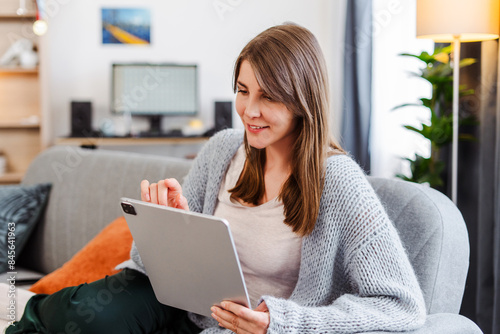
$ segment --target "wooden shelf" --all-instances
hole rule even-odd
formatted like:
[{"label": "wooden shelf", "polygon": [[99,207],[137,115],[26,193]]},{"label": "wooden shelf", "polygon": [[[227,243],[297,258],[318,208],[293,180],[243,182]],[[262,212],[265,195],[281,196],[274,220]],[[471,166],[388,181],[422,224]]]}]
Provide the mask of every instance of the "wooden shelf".
[{"label": "wooden shelf", "polygon": [[14,20],[23,19],[36,20],[36,13],[30,13],[23,15],[18,15],[14,13],[1,13],[0,16],[0,20],[4,19],[7,20]]},{"label": "wooden shelf", "polygon": [[67,138],[58,138],[56,142],[57,145],[67,145],[90,146],[108,146],[139,145],[150,145],[173,144],[193,144],[206,142],[209,138],[207,137],[142,137],[139,138],[135,137],[93,137],[85,138],[69,137]]},{"label": "wooden shelf", "polygon": [[0,184],[9,184],[20,183],[24,175],[24,173],[22,172],[8,172],[4,174],[1,174],[0,177]]},{"label": "wooden shelf", "polygon": [[12,67],[0,67],[0,74],[38,74],[38,67],[32,68]]},{"label": "wooden shelf", "polygon": [[8,122],[0,121],[0,129],[39,129],[40,127],[40,123],[22,122]]}]

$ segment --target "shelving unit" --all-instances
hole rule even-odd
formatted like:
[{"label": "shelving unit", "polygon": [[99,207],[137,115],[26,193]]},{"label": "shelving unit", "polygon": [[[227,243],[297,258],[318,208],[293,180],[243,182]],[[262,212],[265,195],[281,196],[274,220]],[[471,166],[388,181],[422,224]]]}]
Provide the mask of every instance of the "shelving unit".
[{"label": "shelving unit", "polygon": [[[14,63],[0,68],[0,149],[7,158],[7,173],[0,175],[0,184],[15,183],[20,182],[26,170],[31,162],[42,149],[41,140],[41,131],[40,88],[38,68],[23,68]],[[16,11],[19,6],[19,0],[1,0],[0,5],[0,57],[7,51],[14,42],[22,38],[26,38],[33,41],[34,45],[38,46],[36,35],[32,32],[32,25],[36,18],[34,0],[26,1],[26,15],[17,15]]]}]

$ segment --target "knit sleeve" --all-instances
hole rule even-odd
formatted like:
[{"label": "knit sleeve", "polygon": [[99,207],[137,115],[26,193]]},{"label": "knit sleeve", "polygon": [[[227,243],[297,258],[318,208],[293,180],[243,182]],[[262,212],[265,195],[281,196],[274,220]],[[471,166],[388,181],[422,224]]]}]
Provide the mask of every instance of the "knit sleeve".
[{"label": "knit sleeve", "polygon": [[[326,187],[334,186],[323,203],[330,209],[325,209],[317,223],[317,234],[310,237],[315,241],[329,239],[328,245],[337,251],[319,249],[320,245],[306,249],[302,261],[310,260],[300,264],[311,268],[306,284],[308,290],[301,302],[292,299],[286,300],[268,296],[263,297],[270,311],[271,319],[268,333],[354,333],[376,331],[406,331],[415,329],[423,325],[426,313],[424,299],[417,280],[398,235],[374,191],[357,165],[349,159],[343,157],[334,169]],[[315,296],[321,296],[324,300],[314,300]],[[320,263],[323,267],[313,267]]]},{"label": "knit sleeve", "polygon": [[214,149],[214,141],[213,137],[208,143],[204,145],[193,162],[193,164],[182,185],[184,195],[188,201],[188,204],[191,211],[198,212],[202,212],[203,208],[203,201],[205,197],[209,168],[210,157]]}]

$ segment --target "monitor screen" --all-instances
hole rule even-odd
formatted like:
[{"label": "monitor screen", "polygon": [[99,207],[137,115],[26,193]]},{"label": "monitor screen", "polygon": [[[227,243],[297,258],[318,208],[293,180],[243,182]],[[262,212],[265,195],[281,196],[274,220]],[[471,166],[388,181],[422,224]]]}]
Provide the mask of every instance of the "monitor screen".
[{"label": "monitor screen", "polygon": [[197,65],[157,64],[113,64],[112,69],[112,113],[129,113],[133,115],[178,115],[193,116],[197,114]]}]

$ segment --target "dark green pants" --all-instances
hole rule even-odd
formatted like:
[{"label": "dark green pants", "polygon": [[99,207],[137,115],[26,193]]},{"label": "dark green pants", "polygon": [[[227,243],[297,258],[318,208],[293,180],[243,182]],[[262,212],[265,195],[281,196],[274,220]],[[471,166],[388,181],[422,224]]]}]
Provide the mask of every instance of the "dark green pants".
[{"label": "dark green pants", "polygon": [[202,331],[188,319],[187,312],[157,302],[148,277],[134,270],[126,269],[119,273],[91,283],[63,289],[51,295],[36,295],[31,298],[26,306],[22,319],[7,328],[6,334],[29,333],[57,334],[114,333],[166,333],[171,334],[178,333],[187,334],[198,333]]}]

